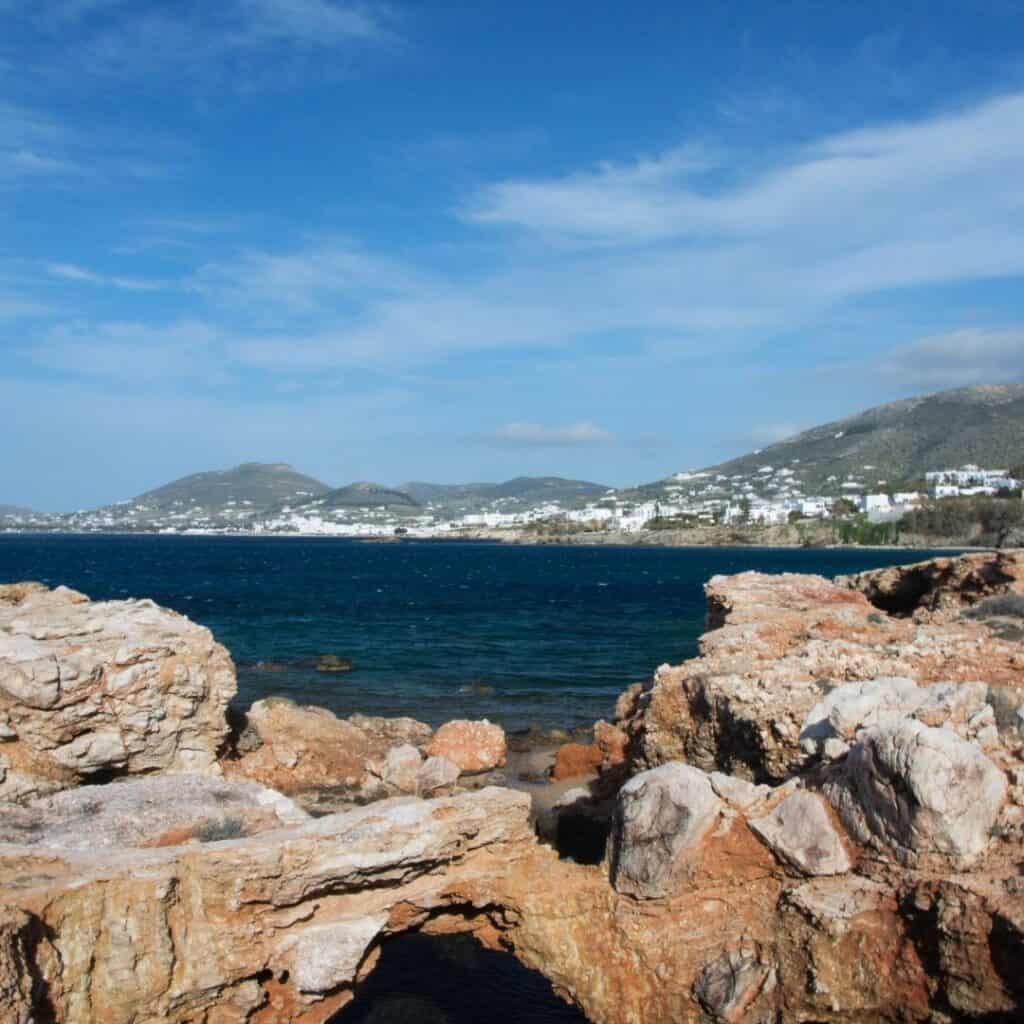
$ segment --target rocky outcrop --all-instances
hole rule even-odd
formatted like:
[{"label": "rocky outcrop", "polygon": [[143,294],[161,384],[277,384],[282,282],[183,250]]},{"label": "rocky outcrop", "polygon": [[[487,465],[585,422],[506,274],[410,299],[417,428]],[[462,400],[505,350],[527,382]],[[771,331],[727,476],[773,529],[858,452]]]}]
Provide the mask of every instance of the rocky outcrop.
[{"label": "rocky outcrop", "polygon": [[46,1019],[81,1024],[134,1024],[139,1021],[322,1022],[349,999],[358,973],[373,966],[376,945],[388,935],[432,922],[434,927],[468,931],[486,926],[487,891],[503,868],[537,852],[528,825],[528,799],[511,791],[491,789],[446,800],[398,799],[254,835],[180,846],[122,846],[101,851],[63,848],[41,852],[36,845],[0,845],[0,889],[18,905],[0,909],[0,1019],[33,1021],[45,1006]]},{"label": "rocky outcrop", "polygon": [[121,851],[127,848],[171,846],[245,836],[306,821],[310,816],[281,794],[252,783],[243,783],[197,775],[160,775],[134,781],[81,787],[18,805],[6,806],[0,819],[0,843],[59,851]]},{"label": "rocky outcrop", "polygon": [[[406,932],[466,932],[541,972],[595,1024],[852,1022],[1012,1021],[1024,1013],[1024,762],[1020,712],[1021,662],[975,618],[891,617],[872,608],[858,591],[814,578],[745,576],[711,582],[713,626],[697,659],[624,696],[619,722],[600,729],[601,780],[564,793],[566,803],[598,815],[606,797],[613,804],[604,861],[574,864],[535,839],[528,796],[498,787],[438,797],[455,785],[461,767],[402,726],[380,726],[380,753],[364,762],[366,776],[420,792],[311,820],[285,797],[249,781],[169,774],[79,789],[0,809],[0,1020],[21,1023],[322,1024],[350,1000],[391,938]],[[367,727],[303,708],[288,731],[279,723],[238,736],[242,757],[296,743],[307,721],[336,738]],[[329,755],[310,730],[294,765]],[[446,750],[480,748],[475,736]]]},{"label": "rocky outcrop", "polygon": [[[947,683],[945,703],[936,687],[927,725],[953,723],[987,734],[990,745],[1013,730],[1014,717],[1024,704],[1024,646],[978,619],[962,612],[965,589],[959,589],[955,604],[938,588],[930,592],[927,614],[888,615],[854,587],[878,588],[883,574],[868,574],[834,582],[815,576],[749,573],[711,579],[706,586],[709,630],[701,640],[699,656],[679,666],[661,666],[650,685],[633,687],[619,699],[616,726],[626,736],[627,775],[671,760],[684,760],[708,771],[719,770],[765,782],[779,782],[823,759],[842,756],[857,725],[893,712],[899,715],[915,698],[910,688]],[[1020,553],[1005,552],[945,560],[952,578],[975,595],[1020,586]],[[983,717],[972,722],[958,722],[967,704]],[[937,578],[918,567],[921,576]]]},{"label": "rocky outcrop", "polygon": [[[245,722],[236,742],[234,755],[223,759],[223,770],[228,777],[250,779],[288,794],[308,809],[328,813],[373,799],[418,792],[417,776],[422,764],[421,752],[430,742],[433,732],[429,726],[410,718],[387,719],[356,715],[341,720],[326,708],[298,704],[285,698],[270,698],[255,702],[245,716]],[[428,778],[427,787],[439,788]]]},{"label": "rocky outcrop", "polygon": [[0,800],[23,800],[93,780],[163,771],[218,772],[217,757],[228,733],[224,711],[236,691],[235,671],[229,655],[208,630],[148,600],[94,602],[72,590],[29,583],[0,586]]},{"label": "rocky outcrop", "polygon": [[975,553],[870,571],[846,577],[839,577],[836,582],[864,594],[872,605],[890,614],[901,616],[912,616],[920,620],[946,621],[992,597],[1009,593],[1024,594],[1024,554],[1019,549],[992,553]]}]

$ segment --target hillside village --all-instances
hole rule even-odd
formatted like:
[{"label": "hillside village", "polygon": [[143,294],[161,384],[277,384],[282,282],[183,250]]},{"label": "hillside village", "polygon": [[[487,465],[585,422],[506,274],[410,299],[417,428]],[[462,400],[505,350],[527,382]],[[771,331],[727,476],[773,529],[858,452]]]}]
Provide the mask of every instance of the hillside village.
[{"label": "hillside village", "polygon": [[[493,537],[600,534],[630,537],[653,532],[787,527],[792,524],[834,521],[839,534],[851,523],[859,527],[857,542],[877,542],[887,525],[928,515],[937,507],[952,512],[957,500],[1019,494],[1024,474],[1024,384],[967,387],[895,402],[813,428],[714,466],[676,473],[655,482],[628,488],[611,488],[595,482],[554,477],[518,477],[499,483],[438,484],[414,481],[392,487],[362,481],[335,488],[284,463],[244,463],[231,469],[194,473],[118,503],[72,513],[47,514],[0,504],[0,531],[187,533],[374,537]],[[933,525],[937,533],[944,524],[964,528],[963,516],[942,514]]]},{"label": "hillside village", "polygon": [[608,488],[590,501],[555,499],[533,503],[517,497],[503,497],[484,502],[429,501],[419,504],[408,498],[396,505],[398,492],[369,485],[351,485],[366,489],[367,504],[333,504],[328,495],[301,491],[274,510],[259,509],[251,499],[228,497],[215,507],[182,497],[161,505],[142,498],[96,509],[58,516],[13,509],[0,519],[3,531],[130,532],[175,534],[324,535],[359,537],[453,537],[487,531],[523,531],[545,526],[572,530],[636,534],[657,527],[715,525],[777,525],[806,520],[824,520],[861,514],[871,523],[895,522],[926,500],[1018,492],[1024,482],[1005,469],[990,469],[972,465],[927,471],[922,489],[897,490],[866,489],[863,477],[830,478],[829,494],[805,494],[798,465],[780,466],[764,464],[753,475],[681,471],[656,484],[630,490]]}]

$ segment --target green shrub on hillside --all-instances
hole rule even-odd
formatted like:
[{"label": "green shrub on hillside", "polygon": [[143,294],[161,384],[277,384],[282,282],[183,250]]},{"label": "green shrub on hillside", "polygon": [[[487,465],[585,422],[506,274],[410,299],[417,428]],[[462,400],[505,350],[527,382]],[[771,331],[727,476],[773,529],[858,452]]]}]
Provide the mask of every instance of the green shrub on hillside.
[{"label": "green shrub on hillside", "polygon": [[846,544],[875,545],[895,544],[899,539],[899,523],[889,522],[873,523],[862,513],[846,519],[835,521],[833,525],[834,534],[839,541]]},{"label": "green shrub on hillside", "polygon": [[928,537],[952,538],[970,540],[982,535],[990,538],[998,546],[1004,543],[1011,530],[1024,524],[1024,502],[1011,498],[948,498],[930,502],[907,513],[903,520],[904,530]]}]

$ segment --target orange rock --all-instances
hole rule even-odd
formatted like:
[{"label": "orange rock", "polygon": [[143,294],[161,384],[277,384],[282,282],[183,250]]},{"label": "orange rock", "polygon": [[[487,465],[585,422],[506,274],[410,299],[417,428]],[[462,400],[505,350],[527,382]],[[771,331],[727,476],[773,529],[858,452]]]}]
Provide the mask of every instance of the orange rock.
[{"label": "orange rock", "polygon": [[554,765],[551,772],[551,781],[560,781],[571,778],[590,775],[596,772],[601,765],[603,758],[602,750],[595,744],[582,744],[570,742],[562,745],[557,749]]},{"label": "orange rock", "polygon": [[475,773],[484,772],[504,765],[506,754],[506,740],[504,730],[499,726],[486,721],[454,720],[443,724],[436,732],[427,749],[427,755],[444,757],[465,773]]}]

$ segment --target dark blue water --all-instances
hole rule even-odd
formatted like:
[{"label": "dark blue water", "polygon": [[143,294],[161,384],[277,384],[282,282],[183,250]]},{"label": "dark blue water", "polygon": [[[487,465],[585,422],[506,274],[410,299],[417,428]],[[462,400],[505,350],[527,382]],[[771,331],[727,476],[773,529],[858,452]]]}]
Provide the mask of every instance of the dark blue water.
[{"label": "dark blue water", "polygon": [[[434,724],[456,716],[489,717],[511,729],[587,724],[610,714],[617,694],[629,683],[649,677],[656,666],[694,655],[704,616],[703,582],[716,573],[801,571],[833,575],[928,557],[924,551],[515,546],[448,541],[375,544],[327,538],[128,537],[0,535],[0,581],[31,579],[70,586],[98,599],[149,597],[208,626],[231,651],[239,667],[240,704],[275,693],[326,706],[338,713],[409,714]],[[351,658],[355,670],[337,676],[316,671],[315,658],[325,653]]]}]

